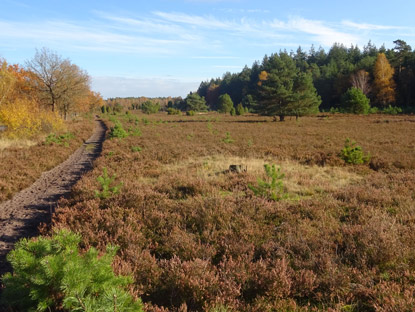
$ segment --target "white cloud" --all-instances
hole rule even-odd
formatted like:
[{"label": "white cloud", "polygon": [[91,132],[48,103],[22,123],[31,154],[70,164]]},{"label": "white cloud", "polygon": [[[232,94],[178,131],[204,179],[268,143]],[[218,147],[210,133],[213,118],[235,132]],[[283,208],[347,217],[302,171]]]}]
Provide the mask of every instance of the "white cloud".
[{"label": "white cloud", "polygon": [[[347,45],[354,44],[362,45],[370,39],[376,39],[376,34],[382,33],[382,40],[388,36],[395,36],[396,29],[405,30],[411,37],[415,31],[409,28],[363,23],[357,23],[347,20],[336,23],[307,19],[300,16],[290,16],[285,19],[259,19],[255,18],[256,9],[234,12],[245,17],[236,19],[223,18],[213,15],[195,15],[179,12],[165,12],[159,11],[134,16],[127,14],[118,14],[94,11],[92,19],[81,21],[59,20],[23,21],[17,22],[0,19],[0,47],[3,52],[12,49],[20,49],[47,46],[52,49],[71,51],[83,51],[106,52],[111,56],[111,67],[124,66],[123,61],[131,56],[142,63],[148,60],[147,73],[153,73],[148,68],[153,67],[156,76],[159,64],[151,62],[155,59],[163,59],[171,71],[180,71],[210,76],[221,75],[220,69],[239,70],[243,68],[239,63],[249,63],[266,53],[275,52],[282,48],[295,49],[300,45],[304,47],[312,44],[330,47],[336,42]],[[107,96],[132,96],[185,95],[191,90],[195,90],[202,79],[169,79],[163,78],[134,78],[96,77],[93,81],[94,88]],[[118,68],[107,75],[119,75],[145,69]],[[101,59],[109,60],[107,55]]]},{"label": "white cloud", "polygon": [[357,34],[351,33],[346,32],[337,25],[328,26],[324,21],[311,20],[300,17],[290,17],[287,22],[282,21],[274,19],[270,24],[271,27],[277,30],[289,33],[299,33],[308,34],[312,35],[311,40],[313,43],[325,46],[331,46],[335,43],[342,43],[346,45],[355,44],[360,42],[361,38]]},{"label": "white cloud", "polygon": [[160,36],[148,36],[128,33],[128,32],[121,33],[110,29],[101,25],[77,25],[71,22],[53,21],[46,21],[39,23],[9,22],[4,21],[0,21],[0,39],[11,41],[20,41],[23,39],[30,42],[33,48],[39,44],[54,47],[83,50],[107,52],[152,54],[163,55],[168,55],[172,53],[177,46],[185,46],[189,45],[189,40],[185,38],[171,38]]},{"label": "white cloud", "polygon": [[205,16],[191,15],[184,13],[170,13],[158,11],[154,11],[153,14],[167,21],[179,24],[187,24],[192,26],[205,28],[212,29],[234,29],[235,23],[228,21],[222,21],[212,16]]},{"label": "white cloud", "polygon": [[343,22],[342,20],[342,25],[355,29],[360,30],[391,30],[404,29],[404,27],[393,26],[383,25],[379,25],[364,23],[356,23],[351,21],[345,20]]},{"label": "white cloud", "polygon": [[306,33],[313,35],[316,41],[321,44],[326,46],[330,46],[334,43],[342,43],[346,45],[355,44],[361,41],[359,35],[352,34],[337,30],[331,27],[326,26],[322,21],[309,20],[299,17],[294,17],[296,18],[291,18],[288,24],[290,28]]}]

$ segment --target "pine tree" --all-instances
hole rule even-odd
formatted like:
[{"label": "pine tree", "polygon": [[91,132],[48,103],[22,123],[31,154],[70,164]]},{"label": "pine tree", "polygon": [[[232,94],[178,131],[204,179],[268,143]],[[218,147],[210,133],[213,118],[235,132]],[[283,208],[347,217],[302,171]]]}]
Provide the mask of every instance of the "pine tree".
[{"label": "pine tree", "polygon": [[395,102],[395,83],[393,79],[394,71],[386,57],[384,53],[379,53],[375,64],[374,71],[374,85],[375,99],[378,104],[382,107],[386,107],[391,104]]},{"label": "pine tree", "polygon": [[8,273],[3,276],[2,281],[5,287],[2,293],[1,303],[11,308],[19,308],[19,311],[83,311],[87,312],[100,311],[138,312],[142,310],[141,300],[135,301],[126,289],[133,279],[125,276],[115,276],[111,266],[117,250],[114,246],[108,246],[105,254],[99,256],[99,252],[93,247],[81,255],[78,249],[81,237],[67,230],[60,230],[52,238],[41,237],[31,240],[23,239],[16,244],[15,248],[7,257],[13,267],[13,274]]},{"label": "pine tree", "polygon": [[186,98],[185,100],[186,108],[187,111],[207,111],[208,107],[206,106],[206,102],[204,97],[200,97],[197,93],[193,93],[191,92]]},{"label": "pine tree", "polygon": [[218,111],[224,113],[229,113],[234,106],[233,102],[231,98],[228,94],[224,94],[220,96],[219,95],[219,100]]},{"label": "pine tree", "polygon": [[342,100],[342,105],[345,111],[349,113],[360,114],[366,114],[369,112],[370,106],[370,101],[363,92],[362,90],[354,87],[348,89],[346,93],[343,95]]},{"label": "pine tree", "polygon": [[262,114],[272,116],[279,116],[281,122],[285,116],[289,115],[300,116],[318,111],[321,100],[317,93],[312,81],[311,75],[307,73],[301,73],[295,64],[294,60],[285,52],[281,52],[279,55],[275,54],[265,60],[263,66],[266,70],[261,72],[259,76],[259,97],[257,111]]}]

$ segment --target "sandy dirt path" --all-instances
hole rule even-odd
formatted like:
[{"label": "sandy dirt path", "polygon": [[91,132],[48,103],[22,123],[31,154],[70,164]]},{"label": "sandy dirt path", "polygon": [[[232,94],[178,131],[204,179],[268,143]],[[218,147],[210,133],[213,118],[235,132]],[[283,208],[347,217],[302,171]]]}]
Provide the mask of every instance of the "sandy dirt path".
[{"label": "sandy dirt path", "polygon": [[[106,125],[100,120],[95,120],[96,124],[93,135],[77,150],[64,162],[49,171],[42,173],[41,177],[32,185],[18,193],[10,200],[0,204],[0,276],[4,273],[11,270],[10,266],[6,260],[6,255],[13,247],[15,242],[24,237],[31,237],[38,234],[38,227],[40,223],[49,221],[59,198],[68,194],[73,186],[85,172],[92,169],[92,162],[100,155],[102,148],[102,143],[105,139]],[[19,174],[17,171],[10,174]],[[49,157],[46,153],[43,157]]]}]

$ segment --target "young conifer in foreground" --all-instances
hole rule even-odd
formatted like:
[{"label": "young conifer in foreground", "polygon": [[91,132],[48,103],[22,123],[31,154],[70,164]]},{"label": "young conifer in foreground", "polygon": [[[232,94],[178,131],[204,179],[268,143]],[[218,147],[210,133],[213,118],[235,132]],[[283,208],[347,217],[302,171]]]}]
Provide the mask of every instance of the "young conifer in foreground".
[{"label": "young conifer in foreground", "polygon": [[18,311],[83,311],[87,312],[100,311],[142,311],[141,301],[134,301],[131,295],[127,292],[126,287],[132,283],[132,278],[125,276],[115,276],[111,264],[118,248],[112,246],[108,246],[105,254],[99,257],[97,249],[91,248],[85,253],[81,255],[77,247],[80,242],[80,236],[67,230],[59,230],[52,238],[40,237],[31,240],[23,239],[17,243],[15,249],[7,256],[13,267],[13,274],[8,273],[3,276],[2,281],[5,287],[0,302],[10,308],[19,309]]}]

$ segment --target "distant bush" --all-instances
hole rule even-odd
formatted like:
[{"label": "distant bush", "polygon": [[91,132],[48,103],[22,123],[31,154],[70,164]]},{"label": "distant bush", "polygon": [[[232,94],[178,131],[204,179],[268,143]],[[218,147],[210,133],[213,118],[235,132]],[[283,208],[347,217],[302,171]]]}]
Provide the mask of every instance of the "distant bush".
[{"label": "distant bush", "polygon": [[236,111],[236,115],[244,115],[246,111],[242,104],[243,103],[239,103],[237,106]]},{"label": "distant bush", "polygon": [[258,186],[247,185],[251,189],[257,197],[258,196],[263,197],[274,201],[278,201],[286,197],[284,190],[283,179],[286,176],[281,172],[281,168],[276,169],[275,165],[271,165],[265,164],[264,168],[268,181],[265,181],[259,178],[258,179]]},{"label": "distant bush", "polygon": [[23,239],[17,243],[14,250],[9,253],[8,258],[13,267],[13,274],[8,273],[3,276],[4,288],[1,299],[2,303],[12,309],[17,308],[23,311],[136,311],[143,311],[141,301],[134,302],[132,296],[127,292],[126,287],[133,282],[130,277],[122,276],[115,276],[111,266],[117,250],[114,246],[107,246],[106,253],[100,256],[97,250],[90,248],[85,254],[80,254],[78,248],[81,236],[66,230],[59,230],[51,238],[39,237],[33,240]]},{"label": "distant bush", "polygon": [[195,115],[195,111],[191,110],[187,111],[186,110],[186,115],[189,116],[194,116]]},{"label": "distant bush", "polygon": [[352,141],[348,138],[346,140],[344,148],[341,151],[340,156],[346,163],[351,164],[361,164],[366,163],[370,161],[370,154],[364,154],[361,147],[357,145],[356,141]]},{"label": "distant bush", "polygon": [[167,107],[167,111],[168,115],[180,115],[181,113],[182,112],[178,109],[174,109],[176,108],[169,107],[168,109]]},{"label": "distant bush", "polygon": [[382,113],[387,114],[396,115],[400,113],[402,113],[402,109],[400,107],[396,107],[389,105],[389,106],[383,109],[382,112]]},{"label": "distant bush", "polygon": [[134,136],[138,137],[142,135],[142,133],[140,129],[141,128],[135,127],[136,128],[129,127],[128,130],[128,135]]},{"label": "distant bush", "polygon": [[345,112],[349,113],[360,114],[368,114],[370,107],[370,101],[366,96],[360,89],[353,87],[349,89],[348,89],[344,95],[342,97],[342,106]]},{"label": "distant bush", "polygon": [[379,113],[379,109],[376,107],[371,107],[369,110],[369,114],[375,114]]},{"label": "distant bush", "polygon": [[151,101],[144,101],[146,102],[142,103],[141,109],[143,113],[148,114],[152,114],[157,113],[160,109],[160,105],[157,101],[157,103],[155,103]]},{"label": "distant bush", "polygon": [[74,134],[69,132],[68,132],[58,136],[54,133],[49,134],[46,138],[45,141],[46,144],[52,144],[54,143],[59,145],[63,144],[65,146],[69,146],[69,141],[74,138]]},{"label": "distant bush", "polygon": [[330,113],[334,114],[335,113],[339,113],[339,109],[334,107],[331,107],[329,111]]},{"label": "distant bush", "polygon": [[142,148],[138,146],[132,146],[131,149],[132,152],[138,152],[142,151]]},{"label": "distant bush", "polygon": [[234,107],[232,107],[229,113],[230,113],[231,116],[235,116],[236,115],[236,111]]},{"label": "distant bush", "polygon": [[114,114],[119,113],[121,113],[124,109],[124,107],[119,103],[115,103],[115,105],[113,105],[112,110]]},{"label": "distant bush", "polygon": [[119,121],[115,121],[114,127],[111,127],[109,134],[109,137],[112,138],[124,138],[128,136],[128,134],[124,129],[122,125]]},{"label": "distant bush", "polygon": [[232,108],[233,108],[233,102],[231,98],[227,93],[220,95],[218,100],[219,102],[218,107],[218,111],[222,113],[230,113]]}]

